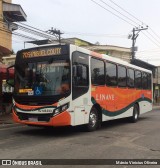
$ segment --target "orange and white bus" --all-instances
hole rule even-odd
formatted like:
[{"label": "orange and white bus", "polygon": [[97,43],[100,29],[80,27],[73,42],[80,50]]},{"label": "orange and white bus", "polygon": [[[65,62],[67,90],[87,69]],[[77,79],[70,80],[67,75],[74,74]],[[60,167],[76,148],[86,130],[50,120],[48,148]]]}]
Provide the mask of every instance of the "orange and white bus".
[{"label": "orange and white bus", "polygon": [[15,64],[15,71],[13,103],[13,107],[12,109],[14,121],[22,124],[42,126],[51,126],[55,127],[60,126],[69,126],[85,125],[90,132],[98,128],[103,121],[129,117],[134,122],[136,122],[141,114],[152,110],[152,72],[148,70],[130,64],[122,60],[105,55],[96,53],[74,45],[60,44],[62,45],[50,45],[27,49],[22,50],[17,53]]}]

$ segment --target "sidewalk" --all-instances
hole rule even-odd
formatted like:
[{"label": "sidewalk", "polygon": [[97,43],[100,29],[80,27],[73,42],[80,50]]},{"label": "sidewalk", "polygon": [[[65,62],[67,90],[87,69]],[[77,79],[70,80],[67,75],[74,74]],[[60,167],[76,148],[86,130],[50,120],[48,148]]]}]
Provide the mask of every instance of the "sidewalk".
[{"label": "sidewalk", "polygon": [[4,114],[4,113],[0,115],[0,124],[12,124],[13,123],[12,119],[12,115],[13,114],[9,113]]},{"label": "sidewalk", "polygon": [[4,114],[6,113],[1,114],[0,112],[0,129],[3,128],[14,127],[19,125],[21,124],[15,123],[12,119],[12,113],[8,113]]}]

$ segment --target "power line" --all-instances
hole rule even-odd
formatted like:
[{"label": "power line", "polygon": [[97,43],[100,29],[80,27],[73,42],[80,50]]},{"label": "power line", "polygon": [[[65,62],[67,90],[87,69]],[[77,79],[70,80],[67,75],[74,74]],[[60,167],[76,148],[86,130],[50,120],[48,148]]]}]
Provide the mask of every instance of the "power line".
[{"label": "power line", "polygon": [[[150,28],[151,33],[148,32],[148,31],[146,32],[155,39],[155,41],[157,41],[158,43],[160,43],[160,36],[158,34],[153,31],[153,29]],[[152,34],[151,34],[152,33]]]},{"label": "power line", "polygon": [[[154,30],[149,27],[149,26],[146,25],[148,24],[146,24],[136,17],[120,6],[112,0],[109,0],[109,1],[118,7],[129,15],[131,16],[138,21],[142,23],[142,25],[145,24],[146,26],[150,28],[151,32],[152,31],[155,36],[154,36],[150,33],[147,31],[147,33],[151,36],[152,36],[153,39],[159,43],[159,41],[155,38],[155,37],[157,37],[160,39],[159,35],[153,31]],[[152,39],[151,41],[153,41]]]},{"label": "power line", "polygon": [[35,31],[36,30],[32,30],[23,26],[18,25],[19,29],[24,31],[35,35],[38,36],[46,38],[53,40],[54,40],[56,39],[52,36],[43,34],[43,33]]},{"label": "power line", "polygon": [[160,36],[156,33],[155,32],[152,28],[149,27],[153,34],[160,39]]},{"label": "power line", "polygon": [[160,48],[156,48],[154,49],[145,50],[137,51],[137,53],[152,52],[159,52],[160,50]]},{"label": "power line", "polygon": [[142,26],[144,23],[147,27],[147,24],[146,24],[136,17],[123,8],[112,0],[109,0],[109,1],[118,7],[132,17],[138,21],[142,23]]},{"label": "power line", "polygon": [[[18,26],[19,29],[24,31],[35,35],[38,36],[46,38],[53,40],[55,40],[55,38],[53,36],[46,32],[37,28],[30,26],[26,24],[21,23],[19,24],[20,23],[17,24],[8,22],[6,17],[4,17],[6,21],[9,25],[13,25],[14,27],[14,25]],[[13,19],[12,19],[13,22],[17,21]]]},{"label": "power line", "polygon": [[[148,36],[145,34],[146,37],[157,46],[160,47],[160,45],[156,43],[158,42],[159,43],[155,37],[148,32],[147,33],[154,39],[152,39]],[[128,14],[140,22],[142,22],[144,24],[143,22],[128,12],[114,2],[114,1],[111,0],[109,1],[113,3],[120,8]],[[117,15],[112,12],[111,11],[107,9],[103,6],[93,0],[90,0],[93,2],[104,9],[108,11],[114,15],[117,16]],[[112,7],[103,1],[101,0],[99,0],[114,10],[121,14],[122,14],[122,13]],[[118,17],[131,25],[135,27],[134,25],[122,18],[123,17],[118,16]],[[156,36],[157,38],[157,35],[158,34],[154,33]],[[123,15],[124,16],[128,18],[127,16]],[[131,21],[133,21],[132,19]]]},{"label": "power line", "polygon": [[129,24],[134,27],[136,26],[134,25],[126,20],[126,19],[123,18],[114,13],[110,10],[106,8],[100,4],[93,0],[91,0],[91,1],[105,10],[109,12],[115,16]]},{"label": "power line", "polygon": [[160,44],[159,44],[153,40],[147,35],[143,32],[142,32],[149,40],[157,46],[160,47]]},{"label": "power line", "polygon": [[88,36],[102,37],[109,37],[113,38],[111,37],[116,38],[127,38],[127,35],[121,34],[100,34],[90,33],[76,32],[70,32],[64,31],[64,34],[75,35]]},{"label": "power line", "polygon": [[112,9],[121,15],[129,20],[137,25],[140,25],[137,23],[132,19],[122,13],[111,6],[102,0],[99,0],[110,8]]},{"label": "power line", "polygon": [[136,40],[140,32],[144,30],[145,30],[149,29],[147,27],[145,28],[136,28],[138,29],[133,28],[133,34],[131,40],[132,38],[132,61],[135,57],[135,50],[136,52],[135,47]]},{"label": "power line", "polygon": [[152,34],[147,31],[148,34],[158,43],[160,43],[160,41],[153,36]]},{"label": "power line", "polygon": [[119,5],[112,0],[109,0],[109,1],[118,7],[129,15],[131,16],[138,21],[142,23],[142,25],[145,24],[149,29],[150,27],[150,29],[155,36],[154,38],[147,30],[147,32],[157,41],[155,37],[158,37],[160,40],[160,37],[157,33],[156,34],[154,30],[145,23],[136,17],[132,14],[130,13]]},{"label": "power line", "polygon": [[[134,25],[133,24],[129,22],[125,19],[117,15],[103,6],[95,1],[93,0],[91,0],[91,1],[102,8],[111,13],[122,20],[126,22],[134,27],[136,26]],[[159,47],[160,47],[159,43],[158,45],[154,40],[156,39],[153,40],[145,34],[146,37],[156,45]],[[100,1],[101,1],[102,0],[100,0]]]}]

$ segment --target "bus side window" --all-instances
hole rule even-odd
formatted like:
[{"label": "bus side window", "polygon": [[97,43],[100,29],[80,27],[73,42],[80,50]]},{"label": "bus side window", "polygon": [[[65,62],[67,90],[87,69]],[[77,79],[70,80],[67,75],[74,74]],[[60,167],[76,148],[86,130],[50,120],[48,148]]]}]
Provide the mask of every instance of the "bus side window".
[{"label": "bus side window", "polygon": [[78,86],[76,87],[81,86],[87,86],[88,85],[87,68],[85,65],[79,65],[81,64],[77,65],[73,65],[73,83],[75,87]]},{"label": "bus side window", "polygon": [[148,82],[147,73],[143,72],[142,73],[142,85],[143,89],[146,89],[144,90],[148,89]]},{"label": "bus side window", "polygon": [[105,65],[103,61],[98,59],[92,58],[91,59],[91,80],[93,85],[105,85]]},{"label": "bus side window", "polygon": [[118,65],[118,86],[121,87],[126,87],[126,83],[127,85],[126,81],[127,82],[126,78],[127,80],[126,72],[126,68],[124,66]]},{"label": "bus side window", "polygon": [[75,99],[79,97],[87,92],[89,88],[89,56],[83,53],[77,52],[77,51],[73,53],[72,58],[72,99]]},{"label": "bus side window", "polygon": [[135,73],[135,87],[139,89],[143,88],[142,87],[142,76],[140,71],[136,70]]},{"label": "bus side window", "polygon": [[148,90],[151,90],[152,87],[151,84],[152,83],[151,74],[146,75],[148,76]]},{"label": "bus side window", "polygon": [[130,88],[134,88],[134,70],[129,68],[127,70],[127,86]]},{"label": "bus side window", "polygon": [[117,65],[109,62],[106,62],[106,85],[109,86],[117,86]]}]

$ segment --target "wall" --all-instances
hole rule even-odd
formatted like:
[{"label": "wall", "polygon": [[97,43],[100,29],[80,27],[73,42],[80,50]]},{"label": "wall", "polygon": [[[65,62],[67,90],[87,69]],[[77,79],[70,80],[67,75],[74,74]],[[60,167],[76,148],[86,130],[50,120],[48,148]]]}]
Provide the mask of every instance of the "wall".
[{"label": "wall", "polygon": [[[2,0],[0,0],[0,47],[1,47],[0,50],[0,55],[7,55],[9,54],[5,54],[1,53],[4,52],[4,51],[8,53],[8,52],[12,50],[12,36],[10,31],[8,31],[8,27],[7,24],[3,23],[3,5]],[[6,0],[4,1],[9,3],[12,1],[10,0]],[[2,49],[3,47],[3,50]]]}]

